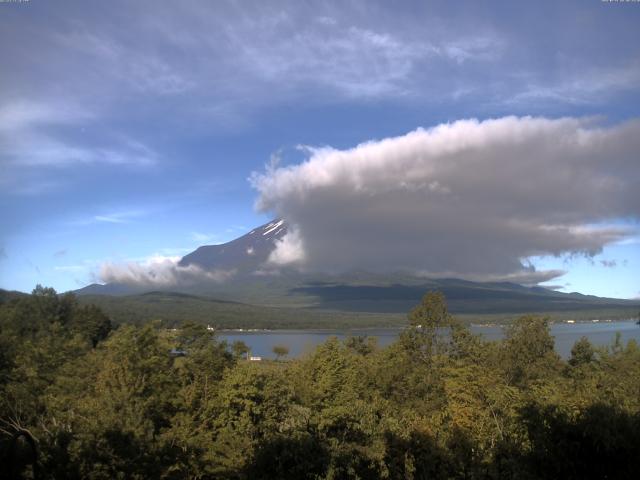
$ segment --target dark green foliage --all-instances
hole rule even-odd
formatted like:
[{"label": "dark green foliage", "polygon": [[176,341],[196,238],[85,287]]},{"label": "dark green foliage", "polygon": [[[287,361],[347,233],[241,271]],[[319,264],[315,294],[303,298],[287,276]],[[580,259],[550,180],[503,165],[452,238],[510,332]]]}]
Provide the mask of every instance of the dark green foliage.
[{"label": "dark green foliage", "polygon": [[71,320],[73,329],[85,338],[90,341],[93,348],[100,342],[106,339],[112,329],[112,324],[110,318],[98,307],[94,305],[83,305],[75,308]]},{"label": "dark green foliage", "polygon": [[399,326],[404,324],[406,315],[394,313],[390,314],[357,312],[325,311],[294,306],[274,307],[216,300],[204,297],[164,292],[152,292],[145,294],[119,297],[104,295],[88,295],[79,297],[79,301],[86,304],[95,304],[108,314],[115,323],[122,323],[142,325],[150,321],[159,320],[167,327],[180,326],[184,321],[196,322],[203,325],[215,324],[217,328],[255,328],[276,329],[299,328],[342,328],[346,326],[352,327]]},{"label": "dark green foliage", "polygon": [[640,416],[638,412],[631,414],[606,404],[593,404],[573,417],[556,406],[541,407],[534,405],[527,406],[521,413],[521,419],[526,429],[531,445],[530,449],[524,456],[524,467],[533,478],[556,479],[617,478],[621,479],[634,478],[640,469]]},{"label": "dark green foliage", "polygon": [[345,344],[346,347],[362,355],[368,355],[374,352],[377,348],[377,337],[359,336],[351,336],[346,339]]},{"label": "dark green foliage", "polygon": [[249,347],[247,346],[245,342],[238,340],[237,340],[232,343],[231,349],[236,359],[237,358],[246,358],[250,351]]},{"label": "dark green foliage", "polygon": [[289,353],[289,349],[287,346],[283,345],[275,345],[272,350],[278,360],[279,360],[283,357],[287,356]]},{"label": "dark green foliage", "polygon": [[19,478],[102,479],[120,478],[221,479],[533,479],[634,478],[640,469],[640,349],[636,342],[615,341],[609,348],[595,348],[585,339],[576,342],[568,363],[557,357],[546,319],[527,315],[509,327],[505,341],[488,343],[475,336],[447,311],[443,295],[430,292],[410,314],[410,324],[397,343],[381,349],[369,338],[330,339],[303,358],[285,362],[248,362],[243,359],[248,349],[241,341],[229,346],[199,322],[185,322],[177,329],[168,329],[159,322],[139,326],[123,325],[112,331],[110,320],[97,306],[79,305],[72,295],[59,296],[51,289],[37,287],[32,296],[16,296],[0,305],[0,464]]},{"label": "dark green foliage", "polygon": [[589,364],[595,360],[595,349],[586,337],[581,337],[581,339],[576,342],[572,348],[571,352],[571,356],[568,362],[570,365],[575,367]]},{"label": "dark green foliage", "polygon": [[395,435],[388,432],[385,436],[386,448],[385,461],[390,479],[408,479],[450,478],[452,469],[448,452],[431,436],[425,432],[413,431],[406,436]]},{"label": "dark green foliage", "polygon": [[321,478],[326,472],[330,457],[326,447],[318,438],[307,433],[302,433],[292,437],[277,436],[260,444],[256,450],[254,457],[246,469],[247,478],[258,480],[276,479],[285,480],[300,480]]},{"label": "dark green foliage", "polygon": [[559,357],[554,350],[554,340],[549,331],[549,318],[530,316],[523,316],[506,329],[506,337],[502,346],[502,360],[509,384],[521,386],[525,386],[537,379],[543,378],[558,366]]}]

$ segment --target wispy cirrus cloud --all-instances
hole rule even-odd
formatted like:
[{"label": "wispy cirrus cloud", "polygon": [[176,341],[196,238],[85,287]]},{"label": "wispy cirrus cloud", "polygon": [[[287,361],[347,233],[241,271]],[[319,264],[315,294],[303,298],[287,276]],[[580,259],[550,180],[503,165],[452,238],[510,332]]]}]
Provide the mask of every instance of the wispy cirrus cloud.
[{"label": "wispy cirrus cloud", "polygon": [[[471,8],[423,5],[393,6],[385,2],[350,3],[332,2],[314,4],[286,1],[241,6],[233,2],[187,2],[178,9],[145,0],[133,4],[116,0],[112,9],[87,9],[63,5],[33,5],[28,20],[34,34],[14,46],[20,21],[0,33],[0,54],[7,58],[6,83],[11,86],[0,97],[14,125],[20,123],[25,141],[12,145],[13,156],[37,164],[100,163],[150,165],[159,160],[154,148],[138,140],[123,126],[129,114],[142,115],[173,128],[188,121],[191,128],[201,128],[193,118],[221,126],[244,125],[260,110],[302,99],[306,104],[323,105],[347,102],[359,105],[377,100],[421,107],[471,101],[482,107],[525,110],[531,106],[587,103],[598,105],[621,93],[635,91],[639,76],[637,43],[629,31],[634,19],[572,2],[555,7],[562,11],[580,11],[583,22],[568,25],[563,14],[534,22],[529,10],[504,13],[509,18],[502,23]],[[105,138],[99,145],[87,145],[44,128],[35,130],[27,126],[47,118],[58,124],[78,126],[80,122],[105,122],[132,141]],[[571,41],[541,42],[531,46],[531,38],[539,38],[547,31],[561,39],[570,34]],[[616,39],[600,37],[611,27],[621,36],[614,49],[608,47]]]},{"label": "wispy cirrus cloud", "polygon": [[215,233],[192,232],[190,236],[191,240],[192,240],[201,244],[213,242],[220,242],[221,238],[219,234]]},{"label": "wispy cirrus cloud", "polygon": [[30,130],[39,127],[57,125],[71,125],[94,118],[94,115],[86,110],[65,102],[40,103],[32,101],[26,101],[16,101],[0,106],[0,132],[7,134],[15,134],[25,130]]},{"label": "wispy cirrus cloud", "polygon": [[2,192],[9,195],[21,197],[39,197],[43,195],[53,193],[62,189],[67,184],[62,180],[42,178],[44,177],[34,171],[35,175],[31,175],[27,172],[11,172],[7,170],[4,177],[0,179],[0,187],[2,187]]},{"label": "wispy cirrus cloud", "polygon": [[55,103],[45,103],[19,101],[6,104],[0,108],[0,132],[2,136],[0,143],[0,158],[6,167],[20,168],[37,167],[67,167],[80,164],[106,164],[136,166],[148,166],[156,163],[158,155],[144,144],[124,135],[109,135],[108,141],[101,144],[87,142],[78,132],[97,118],[94,113],[63,102]]},{"label": "wispy cirrus cloud", "polygon": [[229,236],[239,235],[248,230],[244,225],[232,225],[217,232],[201,232],[195,231],[190,233],[190,240],[191,240],[201,245],[214,243],[215,244],[223,243],[229,240]]},{"label": "wispy cirrus cloud", "polygon": [[[200,117],[223,124],[269,106],[300,99],[319,104],[334,104],[337,100],[360,103],[374,100],[411,101],[423,106],[472,99],[480,104],[525,107],[547,100],[569,105],[584,100],[598,104],[621,92],[636,90],[640,49],[632,32],[635,12],[625,15],[579,2],[553,3],[559,14],[539,19],[540,6],[497,12],[505,17],[501,23],[477,9],[472,1],[462,8],[451,5],[392,5],[387,2],[306,4],[292,1],[244,5],[233,2],[185,2],[180,9],[150,1],[128,2],[115,0],[111,9],[91,9],[68,5],[33,5],[28,20],[34,34],[14,45],[21,22],[10,23],[0,37],[0,51],[12,67],[4,73],[10,87],[0,99],[5,102],[38,97],[45,103],[60,97],[59,91],[65,91],[66,103],[85,106],[100,118],[125,113],[130,102],[153,116],[164,111],[166,120]],[[580,12],[580,22],[569,22],[563,12]],[[557,41],[538,41],[533,45],[531,40],[547,37]],[[619,41],[608,33],[615,28]],[[24,53],[38,51],[37,56]]]},{"label": "wispy cirrus cloud", "polygon": [[186,73],[165,60],[160,52],[138,48],[132,48],[122,34],[113,35],[113,31],[99,33],[95,30],[90,31],[82,28],[78,28],[69,32],[64,33],[56,32],[53,36],[61,48],[74,52],[81,58],[85,58],[99,65],[100,71],[106,80],[114,84],[120,84],[141,94],[162,95],[171,95],[184,93],[190,90],[194,85],[194,80],[189,78]]},{"label": "wispy cirrus cloud", "polygon": [[625,65],[605,68],[601,67],[590,68],[588,72],[583,71],[567,73],[561,81],[552,82],[538,74],[523,77],[522,81],[525,86],[512,96],[505,99],[505,104],[526,105],[536,102],[538,108],[547,103],[558,102],[581,105],[598,104],[605,98],[609,96],[631,91],[635,91],[640,83],[640,63],[632,61]]},{"label": "wispy cirrus cloud", "polygon": [[107,212],[68,222],[68,225],[73,226],[85,226],[97,224],[126,224],[134,222],[135,220],[143,217],[149,214],[149,210],[137,209],[132,210],[127,210]]},{"label": "wispy cirrus cloud", "polygon": [[[474,65],[498,62],[508,49],[508,39],[492,25],[480,25],[475,30],[443,28],[440,16],[426,16],[420,20],[407,16],[401,29],[388,23],[389,13],[384,5],[370,5],[367,9],[330,3],[313,7],[294,2],[284,2],[280,5],[252,5],[251,14],[231,2],[201,3],[189,2],[179,10],[144,1],[125,5],[131,11],[145,13],[145,22],[133,21],[137,14],[121,18],[111,11],[98,14],[76,8],[65,10],[63,6],[47,15],[45,6],[38,9],[31,18],[39,27],[35,36],[27,41],[46,53],[37,68],[46,72],[47,77],[64,86],[68,102],[90,107],[100,112],[97,118],[114,111],[104,108],[134,98],[143,106],[153,101],[151,109],[171,107],[172,116],[190,113],[227,123],[239,109],[246,112],[298,98],[309,100],[310,92],[322,104],[328,97],[352,101],[409,97],[429,101],[452,96],[450,78],[451,70],[474,69]],[[26,82],[20,72],[34,67],[31,61],[12,52],[9,56],[17,68],[8,72],[10,83]],[[50,85],[41,85],[31,76],[26,84],[48,101],[53,97]],[[466,91],[472,83],[459,79],[453,93]],[[49,28],[52,16],[67,28]],[[11,98],[18,101],[29,97],[14,94]]]},{"label": "wispy cirrus cloud", "polygon": [[144,215],[144,212],[140,211],[129,211],[125,212],[117,212],[104,215],[97,215],[92,218],[97,222],[108,223],[113,223],[118,224],[129,223],[133,219]]},{"label": "wispy cirrus cloud", "polygon": [[78,273],[87,272],[87,271],[89,267],[88,266],[83,264],[78,264],[80,265],[67,265],[55,266],[53,267],[55,271],[67,272],[72,273]]}]

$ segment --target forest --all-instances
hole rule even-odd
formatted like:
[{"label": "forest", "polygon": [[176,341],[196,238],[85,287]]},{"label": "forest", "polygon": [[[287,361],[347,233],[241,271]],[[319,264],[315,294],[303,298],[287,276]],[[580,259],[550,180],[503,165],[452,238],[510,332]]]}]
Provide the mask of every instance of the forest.
[{"label": "forest", "polygon": [[595,347],[585,337],[576,343],[566,361],[555,352],[548,318],[526,315],[507,326],[505,340],[490,342],[470,333],[464,324],[448,313],[443,294],[430,291],[408,315],[407,326],[394,344],[380,349],[371,337],[333,338],[301,358],[256,362],[246,361],[242,345],[228,345],[201,324],[186,322],[174,330],[153,321],[144,325],[116,324],[97,306],[79,303],[75,296],[39,286],[29,295],[2,299],[0,306],[0,457],[7,478],[77,479],[500,479],[539,479],[634,478],[640,470],[640,348],[633,340],[624,345],[618,338],[607,347]]}]

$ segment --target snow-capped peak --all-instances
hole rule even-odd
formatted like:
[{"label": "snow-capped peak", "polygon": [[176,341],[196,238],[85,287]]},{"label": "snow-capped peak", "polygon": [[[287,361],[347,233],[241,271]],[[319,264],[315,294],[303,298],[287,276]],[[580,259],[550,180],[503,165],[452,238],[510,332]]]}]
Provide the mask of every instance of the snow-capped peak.
[{"label": "snow-capped peak", "polygon": [[284,224],[284,220],[280,220],[276,222],[273,222],[267,225],[266,229],[263,233],[262,235],[265,236],[282,226]]}]

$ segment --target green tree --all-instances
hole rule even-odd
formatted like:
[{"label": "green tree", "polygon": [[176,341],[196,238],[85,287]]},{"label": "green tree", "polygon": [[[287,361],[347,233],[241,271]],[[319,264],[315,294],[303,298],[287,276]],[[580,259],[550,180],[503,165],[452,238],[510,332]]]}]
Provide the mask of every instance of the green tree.
[{"label": "green tree", "polygon": [[588,364],[595,360],[595,350],[590,342],[587,337],[583,336],[575,343],[571,350],[571,356],[568,362],[570,365],[575,367]]},{"label": "green tree", "polygon": [[466,330],[459,321],[449,314],[444,295],[440,292],[428,292],[423,298],[420,304],[415,307],[409,314],[409,326],[402,333],[400,337],[401,344],[416,358],[426,363],[431,363],[438,355],[455,354],[460,347],[459,342],[467,337]]},{"label": "green tree", "polygon": [[508,384],[526,387],[530,381],[543,378],[558,370],[560,363],[560,358],[554,350],[554,340],[550,333],[548,318],[527,315],[519,318],[506,329],[506,337],[502,344],[502,366],[505,372]]},{"label": "green tree", "polygon": [[252,459],[254,451],[258,445],[275,435],[286,430],[291,407],[293,403],[292,390],[283,371],[264,365],[258,365],[253,362],[238,362],[234,368],[226,371],[217,391],[216,399],[207,415],[211,418],[215,441],[212,443],[210,457],[216,459],[211,472],[217,476],[230,476],[229,471],[244,469]]},{"label": "green tree", "polygon": [[112,324],[110,318],[98,307],[94,305],[83,305],[75,308],[71,320],[73,330],[79,333],[90,342],[94,349],[99,343],[107,338],[112,329]]},{"label": "green tree", "polygon": [[47,391],[47,410],[53,414],[47,428],[53,453],[64,445],[63,452],[52,457],[49,468],[63,468],[54,466],[66,462],[72,464],[79,478],[132,478],[159,477],[167,466],[162,453],[166,446],[162,440],[176,410],[176,401],[179,384],[175,378],[172,366],[173,359],[168,355],[170,344],[152,324],[141,328],[122,326],[95,349],[88,350],[84,357],[66,364],[52,386]]},{"label": "green tree", "polygon": [[283,357],[288,355],[289,353],[289,349],[287,346],[283,345],[275,345],[272,350],[275,355],[276,355],[276,359],[279,360]]},{"label": "green tree", "polygon": [[245,342],[240,340],[235,340],[232,345],[232,351],[236,359],[237,358],[247,358],[248,354],[249,354],[250,350],[248,346]]},{"label": "green tree", "polygon": [[361,336],[349,336],[345,341],[345,346],[349,349],[361,355],[368,355],[374,352],[377,348],[377,337]]},{"label": "green tree", "polygon": [[[0,303],[0,465],[12,465],[12,440],[17,432],[28,431],[37,443],[40,471],[50,478],[91,479],[130,478],[265,478],[379,478],[400,479],[441,478],[630,478],[640,467],[640,349],[634,340],[596,348],[584,338],[577,341],[567,364],[556,355],[546,318],[523,316],[506,329],[506,339],[488,343],[473,334],[448,313],[442,295],[427,295],[411,315],[411,324],[399,340],[382,349],[365,338],[357,337],[340,342],[333,337],[304,357],[281,363],[237,361],[247,345],[219,342],[214,333],[193,322],[176,331],[160,329],[156,323],[140,327],[123,325],[109,333],[108,318],[99,309],[80,306],[72,295],[59,295],[52,290],[37,286],[33,294]],[[186,351],[183,357],[170,356],[172,347]]]}]

